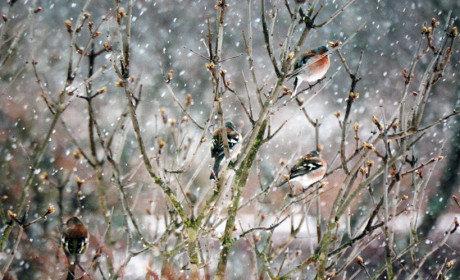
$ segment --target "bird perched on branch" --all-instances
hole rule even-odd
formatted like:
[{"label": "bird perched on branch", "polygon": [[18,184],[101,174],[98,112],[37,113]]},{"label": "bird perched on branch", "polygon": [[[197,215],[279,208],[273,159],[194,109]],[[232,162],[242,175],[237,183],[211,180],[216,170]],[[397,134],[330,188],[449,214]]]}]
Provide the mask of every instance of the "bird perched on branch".
[{"label": "bird perched on branch", "polygon": [[280,184],[276,187],[280,187],[289,181],[293,182],[294,181],[301,183],[303,187],[307,187],[323,178],[326,172],[327,168],[327,164],[325,160],[320,157],[318,151],[314,150],[300,158],[294,166],[290,169],[289,175],[285,176],[285,180]]},{"label": "bird perched on branch", "polygon": [[[311,51],[301,54],[295,63],[293,73],[295,74],[290,78],[295,77],[293,94],[291,95],[295,96],[298,88],[303,81],[305,81],[309,84],[318,80],[324,77],[328,70],[330,66],[330,60],[329,55],[324,55],[321,59],[317,60],[319,58],[325,53],[328,52],[327,46],[322,46]],[[316,61],[309,65],[307,65],[314,61]]]},{"label": "bird perched on branch", "polygon": [[88,245],[89,239],[89,235],[88,231],[86,227],[80,219],[76,217],[71,217],[63,224],[62,243],[63,249],[67,258],[69,262],[68,274],[66,279],[71,280],[75,279],[75,267],[79,265],[79,260],[80,256],[86,252]]},{"label": "bird perched on branch", "polygon": [[[215,180],[218,176],[218,172],[221,161],[225,158],[224,144],[222,136],[222,128],[218,128],[213,134],[211,150],[211,157],[216,159],[213,167],[213,171],[210,177],[211,180]],[[229,149],[229,153],[235,150],[235,148],[242,138],[241,134],[235,130],[235,126],[231,121],[225,123],[225,128],[227,133],[227,137]]]}]

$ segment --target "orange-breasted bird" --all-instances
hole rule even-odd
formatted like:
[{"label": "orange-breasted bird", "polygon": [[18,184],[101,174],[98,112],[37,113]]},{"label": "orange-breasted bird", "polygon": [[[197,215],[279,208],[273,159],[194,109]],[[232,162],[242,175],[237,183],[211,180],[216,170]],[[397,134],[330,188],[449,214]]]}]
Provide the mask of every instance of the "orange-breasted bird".
[{"label": "orange-breasted bird", "polygon": [[300,158],[297,162],[291,169],[288,176],[286,176],[286,179],[280,184],[276,187],[280,187],[289,181],[294,182],[298,182],[305,188],[322,179],[326,173],[327,167],[327,162],[319,156],[318,151],[314,150]]},{"label": "orange-breasted bird", "polygon": [[[210,176],[210,180],[214,180],[218,177],[218,173],[221,161],[225,158],[225,154],[223,141],[222,136],[222,128],[218,128],[218,129],[214,131],[212,140],[211,151],[211,157],[216,159],[213,167],[213,171]],[[227,134],[228,143],[230,152],[234,151],[235,148],[242,138],[242,136],[239,132],[235,130],[235,126],[231,121],[225,123],[225,127]]]},{"label": "orange-breasted bird", "polygon": [[86,227],[80,219],[76,217],[70,217],[63,225],[62,239],[61,240],[64,252],[68,259],[69,263],[68,273],[66,279],[71,280],[75,279],[75,267],[79,265],[79,260],[80,256],[86,252],[88,246],[89,240],[89,235],[88,231]]},{"label": "orange-breasted bird", "polygon": [[322,55],[328,51],[327,46],[322,46],[311,51],[301,54],[295,63],[294,68],[294,75],[290,78],[295,77],[293,94],[291,95],[295,96],[298,88],[303,81],[305,81],[309,84],[318,80],[324,77],[328,70],[330,66],[330,60],[329,55],[326,55],[312,64],[308,65],[308,64],[322,56]]}]

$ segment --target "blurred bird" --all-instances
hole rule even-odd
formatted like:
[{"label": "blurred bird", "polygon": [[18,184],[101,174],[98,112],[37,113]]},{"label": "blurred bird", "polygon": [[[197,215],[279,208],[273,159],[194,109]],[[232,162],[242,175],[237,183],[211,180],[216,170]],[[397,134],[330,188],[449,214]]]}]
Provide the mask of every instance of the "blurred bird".
[{"label": "blurred bird", "polygon": [[[218,128],[213,134],[212,144],[211,149],[211,157],[216,159],[213,167],[213,171],[210,177],[211,180],[215,180],[218,176],[218,172],[221,161],[225,158],[224,146],[222,136],[222,128]],[[235,125],[231,122],[226,122],[225,125],[230,153],[234,150],[236,146],[242,138],[241,134],[235,130]]]},{"label": "blurred bird", "polygon": [[86,227],[80,219],[76,217],[71,217],[63,224],[62,243],[63,249],[68,259],[69,263],[68,273],[66,279],[71,280],[75,279],[75,267],[79,264],[79,260],[80,256],[86,252],[88,245],[89,239],[89,235],[88,231]]},{"label": "blurred bird", "polygon": [[297,162],[291,169],[289,174],[283,182],[276,187],[280,187],[289,181],[293,182],[294,181],[301,183],[303,187],[307,187],[323,178],[326,172],[327,168],[327,164],[325,160],[319,157],[318,151],[314,150],[300,158]]},{"label": "blurred bird", "polygon": [[328,51],[327,46],[323,46],[309,51],[300,55],[296,62],[294,66],[294,73],[299,69],[304,68],[291,77],[295,77],[294,88],[292,96],[295,96],[298,88],[303,81],[305,81],[310,85],[311,82],[315,82],[320,79],[324,77],[328,70],[330,66],[330,60],[329,55],[326,55],[317,61],[312,64],[305,67],[308,63],[315,60]]}]

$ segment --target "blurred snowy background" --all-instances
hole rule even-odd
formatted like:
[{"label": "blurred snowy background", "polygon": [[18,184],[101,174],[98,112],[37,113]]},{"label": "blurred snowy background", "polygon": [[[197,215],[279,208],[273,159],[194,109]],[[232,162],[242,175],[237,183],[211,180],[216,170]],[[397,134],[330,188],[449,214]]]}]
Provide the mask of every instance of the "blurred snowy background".
[{"label": "blurred snowy background", "polygon": [[[35,60],[38,75],[49,95],[55,98],[64,87],[69,56],[70,35],[66,32],[65,19],[75,23],[85,1],[16,1],[11,10],[7,1],[0,2],[0,13],[8,17],[8,30],[3,21],[0,27],[2,42],[0,54],[0,195],[8,197],[2,203],[2,212],[15,207],[22,190],[31,155],[47,131],[52,117],[41,95],[31,63]],[[216,1],[134,0],[131,45],[131,73],[143,88],[138,114],[145,143],[150,152],[154,154],[159,139],[165,140],[168,149],[162,153],[163,168],[173,169],[181,164],[165,161],[179,145],[173,133],[180,133],[188,144],[194,147],[203,133],[190,122],[180,123],[184,115],[167,90],[163,79],[171,69],[175,71],[171,85],[179,100],[184,101],[189,93],[194,101],[190,108],[191,116],[200,123],[205,123],[214,100],[209,73],[204,64],[208,62],[195,53],[206,56],[207,15],[214,27]],[[360,95],[352,110],[351,123],[359,120],[364,136],[374,129],[371,116],[392,115],[404,85],[402,70],[408,67],[418,42],[423,23],[435,18],[444,26],[448,11],[456,18],[460,11],[460,2],[449,0],[392,1],[356,0],[346,11],[324,28],[312,30],[303,48],[303,52],[337,40],[344,41],[365,21],[365,26],[342,51],[350,66],[355,68],[362,50],[364,54],[361,68],[362,80],[356,88]],[[55,181],[61,181],[71,173],[71,182],[63,191],[63,212],[27,230],[11,268],[17,279],[57,279],[64,267],[64,259],[57,246],[59,215],[65,217],[72,215],[77,207],[75,177],[84,178],[82,215],[93,237],[91,250],[98,247],[106,228],[98,204],[98,191],[93,170],[84,160],[75,160],[72,154],[76,149],[62,125],[58,124],[37,174],[47,172]],[[282,159],[288,160],[314,149],[314,130],[295,103],[280,109],[271,124],[276,127],[288,120],[283,130],[263,147],[259,153],[262,182],[266,186],[273,181]],[[133,209],[146,232],[164,231],[161,215],[166,208],[165,197],[146,175],[140,159],[134,134],[130,132],[123,148],[120,167],[131,179],[127,188],[135,205]],[[335,52],[331,57],[331,67],[327,76],[337,73],[331,83],[306,106],[309,115],[320,122],[320,144],[324,145],[323,157],[330,162],[339,149],[341,131],[334,113],[343,111],[351,82]],[[248,7],[246,1],[230,1],[224,32],[223,67],[237,92],[245,93],[244,82],[250,75],[241,32],[248,34]],[[122,89],[114,84],[119,80],[111,67],[111,54],[105,53],[96,58],[95,69],[107,64],[109,69],[92,83],[94,89],[107,87],[107,91],[94,99],[95,115],[104,133],[109,135],[126,106],[126,98]],[[433,89],[422,124],[428,124],[459,108],[460,85],[458,77],[460,56],[457,48],[443,78]],[[416,146],[419,163],[425,162],[441,153],[447,159],[459,152],[460,123],[458,116],[429,130]],[[449,197],[440,196],[445,188],[458,196],[460,191],[458,179],[440,186],[443,175],[459,172],[458,162],[452,166],[446,160],[439,162],[427,185],[426,202],[433,200],[450,201],[429,223],[436,226],[432,236],[446,230],[446,225],[459,210]],[[270,86],[275,78],[264,44],[260,14],[260,1],[252,1],[253,46],[256,72],[260,81]],[[113,209],[112,233],[115,264],[119,265],[125,258],[124,226],[116,188],[111,182],[111,170],[107,167],[104,174],[108,209]],[[89,149],[87,103],[77,97],[63,115],[66,125],[83,148]],[[52,185],[43,183],[37,178],[29,195],[31,213],[41,213],[50,204],[56,205],[60,194]],[[234,123],[245,136],[251,128],[237,99],[230,92],[224,96],[224,117]],[[124,279],[145,279],[146,266],[155,267],[155,263],[163,255],[155,250],[151,256],[141,255],[130,261]],[[279,55],[278,43],[283,41],[289,23],[285,5],[281,2],[274,35],[275,54]],[[114,6],[112,1],[92,0],[86,11],[91,14],[90,20],[98,24]],[[185,186],[201,162],[211,165],[209,141],[200,147],[191,169],[178,180]],[[322,212],[329,213],[328,205],[335,199],[334,187],[341,183],[340,172],[328,178],[328,190],[322,195]],[[285,195],[280,192],[271,197],[273,201],[265,203],[267,209],[244,208],[242,222],[253,220],[254,211],[270,212]],[[457,233],[438,257],[441,263],[446,259],[458,258],[460,238]],[[192,193],[197,196],[205,195],[207,189],[199,187],[209,184],[209,168],[203,168],[192,186]],[[94,42],[99,50],[105,42],[113,42],[116,35],[110,23],[103,23],[100,29],[102,33]],[[232,270],[232,279],[243,279],[251,265],[243,259],[231,259],[234,267],[241,266]],[[318,18],[319,23],[325,20],[345,1],[320,1],[324,7]],[[259,188],[254,171],[244,191],[244,197],[250,197]],[[87,76],[88,61],[84,58],[74,85],[80,84]],[[311,235],[299,235],[299,249],[309,248]],[[371,205],[365,196],[355,212],[357,222],[361,212]],[[415,70],[415,79],[419,80],[428,61],[422,60]],[[277,228],[279,241],[288,233],[290,224]],[[366,253],[369,257],[383,249],[376,247]],[[273,9],[273,1],[266,1],[267,14]],[[236,243],[236,250],[248,250],[243,243]],[[84,42],[89,33],[81,32],[79,42]],[[162,123],[161,108],[165,110],[167,123]],[[401,192],[410,195],[411,189],[403,185]],[[454,271],[459,278],[460,265],[457,261]],[[37,13],[30,13],[39,6],[44,9]],[[1,253],[0,261],[6,260],[6,253]],[[171,119],[181,124],[171,127]],[[354,151],[354,143],[350,141],[350,152]],[[305,100],[312,93],[303,93]],[[14,48],[6,54],[13,42]],[[83,87],[77,93],[84,94]]]}]

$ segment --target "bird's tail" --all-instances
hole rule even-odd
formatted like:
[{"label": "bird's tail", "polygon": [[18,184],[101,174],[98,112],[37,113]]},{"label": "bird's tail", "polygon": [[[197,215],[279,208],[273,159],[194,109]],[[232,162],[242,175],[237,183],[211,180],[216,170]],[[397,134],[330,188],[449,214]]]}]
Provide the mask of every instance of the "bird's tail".
[{"label": "bird's tail", "polygon": [[283,180],[283,182],[282,182],[276,186],[274,187],[278,188],[282,186],[288,182],[287,180]]},{"label": "bird's tail", "polygon": [[216,180],[218,176],[218,173],[221,161],[223,160],[224,156],[220,156],[222,157],[216,157],[215,162],[213,167],[213,171],[210,176],[210,180]]},{"label": "bird's tail", "polygon": [[300,84],[297,76],[294,81],[294,87],[293,92],[291,96],[296,96],[298,87]]},{"label": "bird's tail", "polygon": [[75,278],[75,270],[76,264],[74,263],[75,264],[70,264],[68,268],[68,272],[66,280],[74,280]]}]

